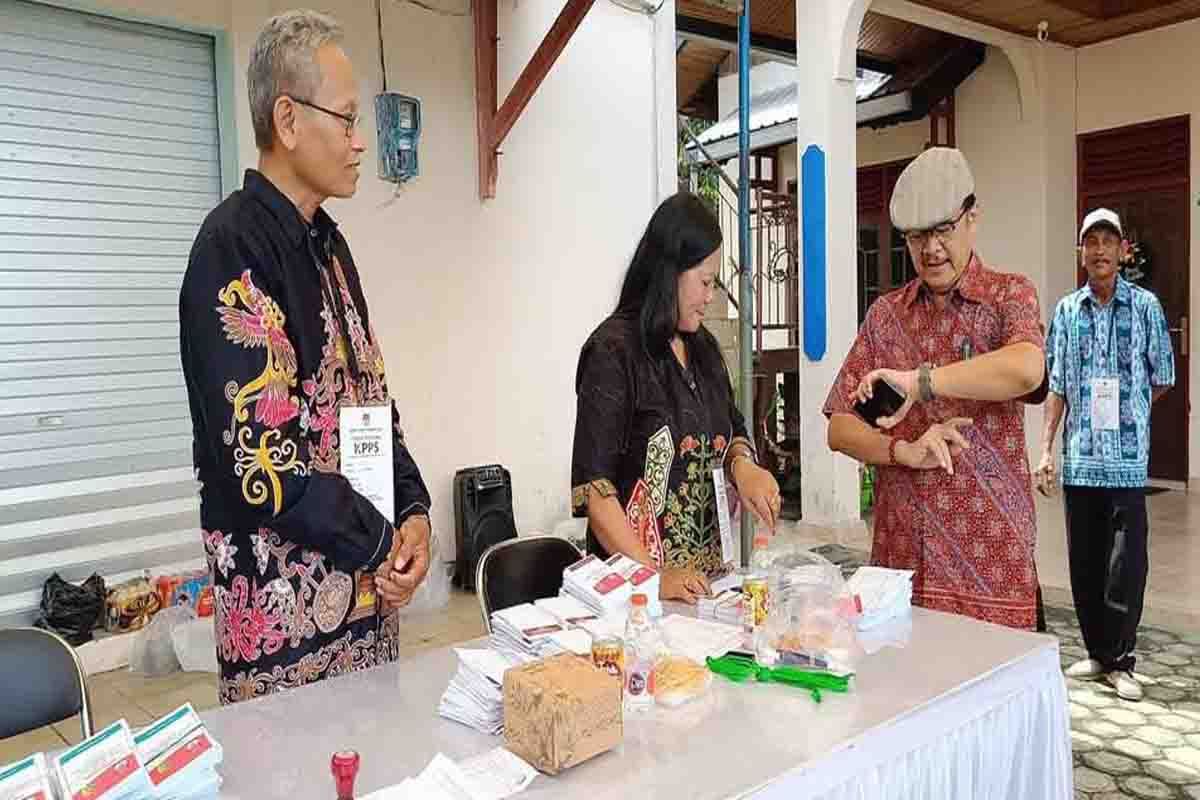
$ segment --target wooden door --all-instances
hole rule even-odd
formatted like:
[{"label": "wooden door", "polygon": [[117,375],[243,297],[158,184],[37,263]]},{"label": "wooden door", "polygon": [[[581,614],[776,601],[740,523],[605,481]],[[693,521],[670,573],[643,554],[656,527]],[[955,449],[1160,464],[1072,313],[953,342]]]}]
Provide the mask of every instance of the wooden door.
[{"label": "wooden door", "polygon": [[1080,217],[1096,207],[1107,207],[1119,213],[1127,240],[1140,244],[1150,261],[1143,277],[1131,272],[1127,277],[1155,293],[1162,304],[1172,336],[1176,373],[1176,386],[1153,407],[1151,425],[1150,478],[1185,483],[1188,477],[1189,357],[1187,337],[1190,286],[1189,119],[1185,117],[1080,136]]}]

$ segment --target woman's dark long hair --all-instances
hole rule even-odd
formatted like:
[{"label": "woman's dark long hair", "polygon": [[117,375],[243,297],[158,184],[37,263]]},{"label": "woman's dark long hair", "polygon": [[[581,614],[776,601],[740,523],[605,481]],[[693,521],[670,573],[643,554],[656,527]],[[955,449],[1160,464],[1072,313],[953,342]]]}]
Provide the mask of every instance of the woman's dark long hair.
[{"label": "woman's dark long hair", "polygon": [[[722,234],[717,220],[701,200],[691,193],[681,192],[665,200],[654,213],[638,245],[624,280],[616,313],[637,315],[643,349],[655,361],[668,355],[671,340],[678,331],[679,315],[677,281],[681,274],[697,266],[722,245]],[[712,334],[702,327],[697,334],[680,333],[688,347],[689,360],[706,366],[723,365],[719,346]]]}]

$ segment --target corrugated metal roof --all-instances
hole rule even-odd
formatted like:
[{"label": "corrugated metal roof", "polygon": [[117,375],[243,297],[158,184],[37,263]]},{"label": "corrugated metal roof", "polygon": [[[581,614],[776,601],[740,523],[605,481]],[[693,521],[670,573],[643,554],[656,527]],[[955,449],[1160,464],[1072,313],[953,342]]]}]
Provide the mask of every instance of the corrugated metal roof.
[{"label": "corrugated metal roof", "polygon": [[[798,88],[796,83],[789,83],[751,97],[749,131],[751,132],[798,118]],[[726,117],[703,132],[698,138],[702,144],[714,143],[737,135],[739,126],[738,111],[735,107]],[[856,81],[856,99],[860,101],[877,94],[892,77],[886,74],[859,68]]]}]

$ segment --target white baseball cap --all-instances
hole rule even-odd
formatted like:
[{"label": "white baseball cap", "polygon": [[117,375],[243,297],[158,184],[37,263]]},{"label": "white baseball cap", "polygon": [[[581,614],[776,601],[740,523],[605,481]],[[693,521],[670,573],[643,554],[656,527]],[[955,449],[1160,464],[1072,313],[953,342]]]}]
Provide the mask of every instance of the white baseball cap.
[{"label": "white baseball cap", "polygon": [[1081,245],[1088,232],[1094,227],[1101,225],[1107,226],[1113,229],[1123,238],[1123,229],[1119,217],[1114,211],[1104,208],[1100,208],[1092,211],[1086,215],[1080,228],[1078,244]]}]

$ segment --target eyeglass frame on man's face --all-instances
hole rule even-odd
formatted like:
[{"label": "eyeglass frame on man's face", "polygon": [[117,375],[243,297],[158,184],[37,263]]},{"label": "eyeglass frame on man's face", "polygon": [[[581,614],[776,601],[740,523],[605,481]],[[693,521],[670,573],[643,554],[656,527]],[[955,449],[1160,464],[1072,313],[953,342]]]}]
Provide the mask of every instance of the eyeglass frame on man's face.
[{"label": "eyeglass frame on man's face", "polygon": [[344,122],[346,126],[346,135],[347,139],[353,138],[354,132],[361,119],[361,115],[357,114],[344,114],[324,107],[303,99],[290,96],[287,96],[295,103],[314,109],[336,118]]},{"label": "eyeglass frame on man's face", "polygon": [[975,206],[975,200],[973,195],[964,200],[961,212],[952,220],[947,221],[928,229],[904,231],[903,236],[907,244],[915,248],[921,248],[926,244],[931,236],[935,236],[940,244],[945,245],[953,234],[963,219]]}]

